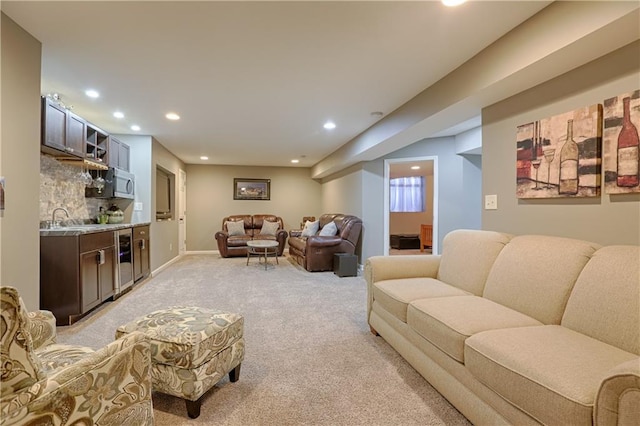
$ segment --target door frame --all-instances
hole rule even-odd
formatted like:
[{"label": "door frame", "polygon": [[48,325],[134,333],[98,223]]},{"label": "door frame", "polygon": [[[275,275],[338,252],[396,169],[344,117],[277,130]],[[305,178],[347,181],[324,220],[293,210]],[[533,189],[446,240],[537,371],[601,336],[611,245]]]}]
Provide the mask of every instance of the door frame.
[{"label": "door frame", "polygon": [[178,254],[181,255],[185,254],[186,250],[186,177],[186,171],[179,169],[178,200],[178,209],[177,213],[178,219]]},{"label": "door frame", "polygon": [[438,166],[438,156],[425,156],[423,157],[413,157],[390,159],[384,159],[384,174],[383,178],[384,184],[384,195],[383,208],[384,224],[383,228],[384,238],[383,252],[385,256],[389,255],[390,244],[389,239],[389,218],[390,214],[389,207],[389,199],[390,169],[392,164],[404,163],[422,161],[433,161],[433,225],[432,254],[439,254],[438,209],[439,189]]}]

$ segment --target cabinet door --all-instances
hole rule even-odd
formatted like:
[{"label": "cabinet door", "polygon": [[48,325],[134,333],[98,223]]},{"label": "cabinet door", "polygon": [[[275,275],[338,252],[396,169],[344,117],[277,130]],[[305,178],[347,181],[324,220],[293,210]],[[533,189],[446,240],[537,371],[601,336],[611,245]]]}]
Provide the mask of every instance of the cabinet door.
[{"label": "cabinet door", "polygon": [[46,98],[43,98],[42,105],[42,144],[60,151],[65,151],[66,127],[66,112],[63,108]]},{"label": "cabinet door", "polygon": [[150,272],[150,257],[149,240],[150,239],[146,238],[142,240],[143,244],[141,251],[141,270],[143,277],[149,276]]},{"label": "cabinet door", "polygon": [[121,142],[117,139],[112,136],[109,138],[108,161],[109,166],[113,167],[120,168],[119,154]]},{"label": "cabinet door", "polygon": [[83,119],[73,113],[67,112],[66,145],[66,151],[73,155],[80,157],[84,157],[84,153],[85,127],[86,125]]},{"label": "cabinet door", "polygon": [[134,280],[137,281],[149,275],[150,273],[150,246],[149,248],[150,239],[149,235],[150,229],[148,225],[143,225],[141,226],[137,226],[133,228],[133,239],[134,267]]},{"label": "cabinet door", "polygon": [[128,172],[130,171],[130,148],[128,145],[121,142],[119,148],[119,156],[118,154],[119,162],[119,168]]},{"label": "cabinet door", "polygon": [[101,303],[100,290],[100,258],[99,249],[81,254],[80,259],[81,294],[81,299],[82,313],[85,313]]},{"label": "cabinet door", "polygon": [[102,254],[101,263],[99,266],[100,298],[102,302],[113,296],[115,291],[115,269],[116,265],[115,256],[115,249],[113,246],[99,250]]}]

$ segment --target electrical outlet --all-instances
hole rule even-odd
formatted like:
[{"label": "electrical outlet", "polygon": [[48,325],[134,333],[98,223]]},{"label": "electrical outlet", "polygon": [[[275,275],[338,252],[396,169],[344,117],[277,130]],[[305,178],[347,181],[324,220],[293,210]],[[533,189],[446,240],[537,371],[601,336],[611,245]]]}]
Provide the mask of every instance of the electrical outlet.
[{"label": "electrical outlet", "polygon": [[495,194],[491,195],[485,195],[485,210],[497,210],[498,207],[497,202],[497,196],[498,195]]},{"label": "electrical outlet", "polygon": [[134,211],[142,211],[143,209],[143,203],[141,202],[134,202]]}]

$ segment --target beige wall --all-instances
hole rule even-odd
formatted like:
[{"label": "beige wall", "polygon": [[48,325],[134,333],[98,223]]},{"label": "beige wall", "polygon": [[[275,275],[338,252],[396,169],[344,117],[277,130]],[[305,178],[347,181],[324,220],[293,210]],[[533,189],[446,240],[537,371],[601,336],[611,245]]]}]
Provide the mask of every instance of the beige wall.
[{"label": "beige wall", "polygon": [[[303,216],[319,216],[323,211],[321,207],[321,185],[309,177],[309,168],[206,165],[187,165],[187,251],[197,251],[218,250],[214,235],[220,230],[223,217],[235,214],[273,214],[282,217],[286,230],[298,229]],[[233,200],[233,178],[271,179],[271,199],[263,201]]]},{"label": "beige wall", "polygon": [[520,200],[516,198],[515,132],[518,125],[551,116],[596,103],[602,103],[605,99],[640,88],[640,42],[636,42],[564,75],[483,110],[483,194],[498,194],[498,210],[482,211],[482,228],[503,231],[517,234],[532,233],[555,235],[588,240],[602,244],[640,244],[640,194],[614,195],[603,194],[597,198]]},{"label": "beige wall", "polygon": [[151,198],[151,203],[152,207],[151,211],[150,242],[151,246],[150,259],[152,272],[163,266],[174,258],[178,256],[179,245],[178,244],[178,231],[177,208],[174,208],[174,216],[172,220],[158,221],[155,220],[155,211],[156,166],[159,166],[175,175],[174,186],[173,199],[171,200],[172,206],[176,206],[178,190],[178,177],[180,169],[185,169],[185,164],[169,151],[157,140],[153,139],[152,145]]},{"label": "beige wall", "polygon": [[322,181],[322,213],[340,213],[354,215],[362,218],[362,165],[357,165],[346,169]]},{"label": "beige wall", "polygon": [[0,176],[4,176],[6,181],[5,210],[0,217],[0,284],[14,286],[18,289],[28,309],[33,310],[39,308],[39,189],[40,181],[38,172],[40,164],[40,91],[41,43],[26,32],[5,15],[1,14],[1,113]]}]

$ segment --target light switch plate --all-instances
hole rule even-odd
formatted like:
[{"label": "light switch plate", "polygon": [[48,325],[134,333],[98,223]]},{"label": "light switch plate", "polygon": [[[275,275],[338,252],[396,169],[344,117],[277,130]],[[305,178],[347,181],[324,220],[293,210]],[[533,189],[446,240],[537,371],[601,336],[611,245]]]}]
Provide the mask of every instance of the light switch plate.
[{"label": "light switch plate", "polygon": [[496,193],[491,195],[485,195],[485,210],[495,210],[498,208],[497,205],[497,197]]},{"label": "light switch plate", "polygon": [[142,211],[143,209],[143,203],[141,202],[135,202],[134,205],[134,211]]}]

